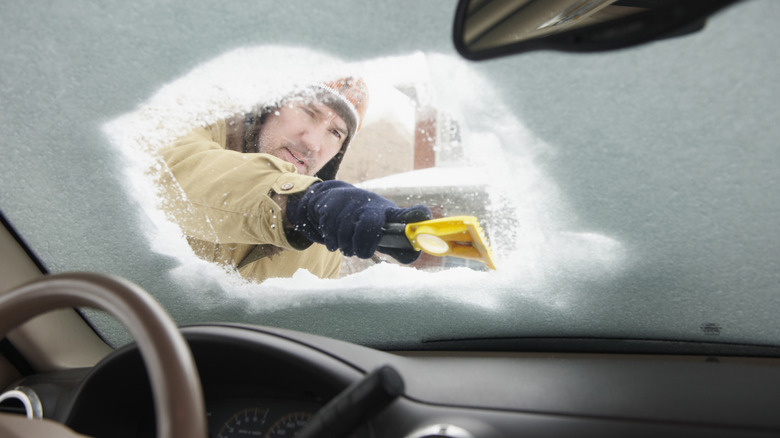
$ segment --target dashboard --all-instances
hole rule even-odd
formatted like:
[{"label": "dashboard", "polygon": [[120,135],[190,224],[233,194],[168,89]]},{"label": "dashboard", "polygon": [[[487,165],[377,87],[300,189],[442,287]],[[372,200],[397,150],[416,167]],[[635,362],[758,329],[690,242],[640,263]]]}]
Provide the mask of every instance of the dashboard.
[{"label": "dashboard", "polygon": [[[385,352],[314,335],[257,326],[209,325],[181,329],[192,350],[203,386],[210,437],[294,437],[325,404],[376,368],[391,365],[403,379],[403,394],[353,432],[353,438],[419,438],[545,437],[622,436],[751,437],[778,436],[780,421],[774,413],[780,381],[780,360],[771,358],[620,354],[429,351]],[[42,402],[44,417],[64,423],[76,431],[94,437],[155,437],[155,426],[151,392],[140,355],[133,345],[117,350],[94,368],[25,376],[18,384],[35,392]]]}]

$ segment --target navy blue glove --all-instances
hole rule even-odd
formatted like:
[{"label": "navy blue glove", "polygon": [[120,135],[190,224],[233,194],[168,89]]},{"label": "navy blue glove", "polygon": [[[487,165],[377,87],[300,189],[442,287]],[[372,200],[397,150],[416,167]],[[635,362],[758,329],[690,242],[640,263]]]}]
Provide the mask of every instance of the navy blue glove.
[{"label": "navy blue glove", "polygon": [[383,234],[382,228],[385,224],[394,222],[405,223],[427,220],[432,218],[430,210],[422,205],[402,209],[392,202],[374,193],[357,188],[345,182],[331,180],[313,184],[300,196],[290,196],[287,201],[286,212],[288,220],[294,225],[294,230],[313,242],[322,243],[331,251],[340,250],[346,256],[356,256],[362,258],[369,258],[378,250],[387,253],[402,263],[411,263],[419,257],[420,251],[377,247]]}]

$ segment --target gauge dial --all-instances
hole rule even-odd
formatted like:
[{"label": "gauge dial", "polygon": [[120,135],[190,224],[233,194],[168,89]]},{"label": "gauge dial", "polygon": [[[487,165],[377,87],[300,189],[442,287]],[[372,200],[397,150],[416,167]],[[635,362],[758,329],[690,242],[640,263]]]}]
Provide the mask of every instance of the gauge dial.
[{"label": "gauge dial", "polygon": [[223,425],[217,434],[217,438],[250,437],[256,436],[261,437],[263,432],[263,427],[266,423],[267,409],[255,407],[244,409],[232,415]]},{"label": "gauge dial", "polygon": [[312,416],[311,412],[298,411],[286,415],[275,422],[270,428],[264,438],[278,438],[285,437],[289,438],[294,436],[303,429]]}]

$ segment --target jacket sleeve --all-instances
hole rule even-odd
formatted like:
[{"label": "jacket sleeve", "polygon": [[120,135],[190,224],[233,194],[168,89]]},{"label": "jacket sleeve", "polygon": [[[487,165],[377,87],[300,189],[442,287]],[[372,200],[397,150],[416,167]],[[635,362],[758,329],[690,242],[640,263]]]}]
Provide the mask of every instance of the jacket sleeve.
[{"label": "jacket sleeve", "polygon": [[299,245],[288,242],[283,226],[284,213],[279,206],[270,196],[274,193],[285,195],[301,192],[320,179],[296,173],[293,165],[270,155],[255,153],[245,154],[224,149],[226,138],[224,121],[207,128],[197,129],[160,152],[168,171],[163,170],[160,183],[163,190],[163,208],[174,221],[179,224],[186,235],[214,243],[269,244],[283,248],[302,249]]}]

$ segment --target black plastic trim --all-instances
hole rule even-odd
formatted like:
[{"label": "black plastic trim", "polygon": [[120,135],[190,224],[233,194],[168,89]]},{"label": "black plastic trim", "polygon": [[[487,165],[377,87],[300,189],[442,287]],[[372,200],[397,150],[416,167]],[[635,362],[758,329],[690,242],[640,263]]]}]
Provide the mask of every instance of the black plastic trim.
[{"label": "black plastic trim", "polygon": [[4,357],[24,376],[34,375],[35,371],[32,366],[17,349],[7,338],[0,340],[0,354]]},{"label": "black plastic trim", "polygon": [[585,337],[508,337],[500,338],[429,339],[421,342],[420,348],[426,350],[492,351],[515,352],[560,352],[614,354],[654,354],[677,355],[725,356],[762,357],[775,358],[780,357],[780,346],[726,343],[722,342],[705,342],[653,339],[594,338]]}]

